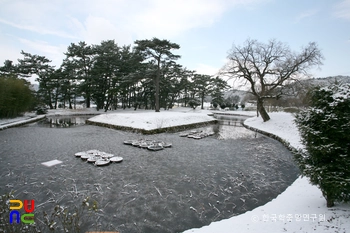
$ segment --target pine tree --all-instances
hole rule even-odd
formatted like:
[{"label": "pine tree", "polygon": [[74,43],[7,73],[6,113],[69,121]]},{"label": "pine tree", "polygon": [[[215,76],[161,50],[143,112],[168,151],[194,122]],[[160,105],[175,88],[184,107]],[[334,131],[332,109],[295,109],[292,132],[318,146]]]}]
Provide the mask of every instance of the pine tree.
[{"label": "pine tree", "polygon": [[315,89],[312,94],[311,104],[310,108],[299,113],[296,117],[296,123],[299,129],[306,150],[299,150],[295,157],[303,175],[310,178],[311,183],[320,188],[327,202],[327,207],[333,207],[335,201],[350,201],[350,195],[350,127],[350,84],[335,84],[328,87]]}]

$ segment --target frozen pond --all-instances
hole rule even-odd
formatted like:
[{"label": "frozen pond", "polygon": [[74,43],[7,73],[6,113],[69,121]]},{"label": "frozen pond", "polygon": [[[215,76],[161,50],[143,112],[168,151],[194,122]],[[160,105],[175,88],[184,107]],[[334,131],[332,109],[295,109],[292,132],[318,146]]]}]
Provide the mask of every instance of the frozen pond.
[{"label": "frozen pond", "polygon": [[[87,196],[97,201],[99,210],[94,218],[95,225],[85,222],[82,233],[88,230],[97,230],[128,232],[180,232],[186,229],[207,225],[211,222],[230,217],[247,211],[264,204],[274,198],[288,187],[297,178],[298,170],[294,164],[291,153],[280,143],[267,137],[247,132],[241,127],[221,125],[218,127],[231,127],[228,131],[243,130],[247,135],[243,137],[236,137],[239,133],[222,137],[209,137],[199,140],[179,137],[178,133],[171,134],[165,133],[154,135],[142,135],[95,126],[78,124],[73,127],[42,127],[41,123],[34,123],[29,125],[0,131],[0,179],[1,195],[15,189],[16,199],[35,199],[36,206],[35,211],[39,217],[43,210],[51,212],[56,204],[68,206],[79,202]],[[124,162],[103,167],[96,167],[75,157],[74,152],[96,149],[124,157]],[[136,138],[154,139],[171,142],[173,147],[165,150],[154,152],[124,145],[122,141]],[[49,168],[40,164],[55,159],[64,162]]]}]

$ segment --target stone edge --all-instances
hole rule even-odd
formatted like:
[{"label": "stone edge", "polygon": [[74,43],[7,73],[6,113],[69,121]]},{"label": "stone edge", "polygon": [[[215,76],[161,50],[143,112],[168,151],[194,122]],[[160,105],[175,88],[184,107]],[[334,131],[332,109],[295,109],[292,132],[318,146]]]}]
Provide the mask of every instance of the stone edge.
[{"label": "stone edge", "polygon": [[5,129],[19,126],[34,122],[44,119],[47,116],[45,115],[41,115],[39,116],[38,116],[24,120],[18,121],[19,122],[14,122],[0,126],[0,130],[5,130]]},{"label": "stone edge", "polygon": [[110,124],[92,121],[88,119],[87,121],[86,119],[86,124],[98,126],[105,127],[118,130],[129,131],[131,132],[145,134],[145,135],[152,134],[157,134],[167,132],[176,132],[185,130],[198,127],[205,126],[211,124],[215,124],[219,121],[215,120],[208,121],[202,122],[189,124],[176,126],[160,128],[149,130],[124,126]]}]

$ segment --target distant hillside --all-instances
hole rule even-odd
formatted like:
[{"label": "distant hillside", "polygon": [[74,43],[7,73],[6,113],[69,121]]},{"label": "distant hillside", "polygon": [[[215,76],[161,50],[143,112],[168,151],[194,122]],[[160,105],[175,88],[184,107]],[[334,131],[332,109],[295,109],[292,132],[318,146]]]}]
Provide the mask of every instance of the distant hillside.
[{"label": "distant hillside", "polygon": [[[326,86],[336,82],[343,83],[350,83],[350,76],[329,76],[331,77],[317,78],[313,78],[304,80],[290,84],[284,87],[283,91],[286,95],[282,96],[279,100],[269,100],[270,103],[276,105],[280,104],[286,106],[290,105],[293,106],[304,105],[303,100],[308,90],[313,87],[320,86]],[[224,93],[224,99],[231,99],[231,101],[237,103],[242,102],[244,103],[248,100],[255,100],[255,97],[254,97],[246,91],[233,89],[228,91]],[[278,91],[281,89],[277,88],[276,90]],[[240,99],[237,101],[238,97]]]},{"label": "distant hillside", "polygon": [[340,76],[333,76],[321,78],[314,78],[301,81],[301,83],[305,83],[310,84],[313,86],[325,86],[336,82],[345,83],[350,83],[350,76],[342,76],[338,75]]},{"label": "distant hillside", "polygon": [[230,97],[239,96],[240,99],[243,99],[247,93],[247,91],[240,90],[234,89],[224,92],[224,98],[226,99]]}]

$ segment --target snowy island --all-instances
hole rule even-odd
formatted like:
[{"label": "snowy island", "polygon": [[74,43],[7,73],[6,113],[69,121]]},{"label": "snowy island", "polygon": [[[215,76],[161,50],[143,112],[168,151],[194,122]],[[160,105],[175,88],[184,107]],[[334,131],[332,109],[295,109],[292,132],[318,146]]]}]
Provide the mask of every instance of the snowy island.
[{"label": "snowy island", "polygon": [[153,112],[147,111],[145,112],[112,113],[102,114],[91,118],[86,122],[90,124],[112,128],[119,129],[127,130],[131,130],[141,132],[145,134],[158,133],[171,130],[180,129],[185,129],[188,127],[193,127],[216,122],[216,119],[206,114],[199,114],[195,112],[171,111]]}]

